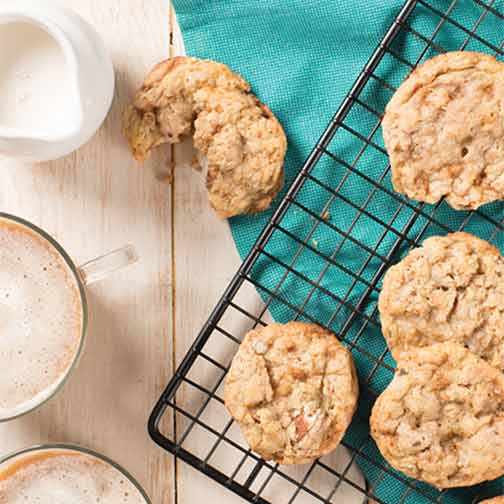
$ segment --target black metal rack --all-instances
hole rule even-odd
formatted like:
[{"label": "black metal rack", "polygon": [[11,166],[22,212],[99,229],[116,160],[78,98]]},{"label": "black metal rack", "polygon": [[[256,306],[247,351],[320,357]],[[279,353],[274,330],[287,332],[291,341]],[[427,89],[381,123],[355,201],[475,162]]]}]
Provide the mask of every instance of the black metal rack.
[{"label": "black metal rack", "polygon": [[[392,375],[394,364],[380,335],[376,302],[383,272],[428,235],[460,230],[474,232],[502,248],[504,244],[504,208],[501,202],[470,212],[454,212],[443,200],[433,206],[414,202],[395,192],[390,183],[388,159],[378,130],[385,104],[405,76],[423,60],[446,50],[467,49],[489,52],[501,60],[504,55],[503,33],[484,33],[489,18],[504,28],[504,3],[500,0],[407,0],[359,76],[221,299],[154,408],[149,423],[149,431],[155,442],[247,500],[256,503],[340,502],[337,492],[346,484],[362,495],[362,501],[390,504],[422,501],[436,503],[475,503],[486,497],[503,493],[502,483],[492,483],[463,490],[439,491],[404,476],[390,468],[375,449],[368,432],[368,417],[371,406]],[[267,323],[268,310],[280,312],[287,318],[311,321],[331,329],[351,351],[358,363],[361,392],[360,406],[352,424],[353,428],[341,442],[352,454],[344,464],[322,459],[308,466],[292,469],[263,461],[248,448],[224,409],[221,392],[226,371],[244,333],[256,325]],[[321,265],[315,273],[299,267],[306,253]],[[368,479],[366,484],[351,475],[355,463],[366,466]],[[279,256],[277,245],[281,239],[295,245],[295,253]],[[269,490],[278,478],[292,489],[273,496]],[[264,301],[251,307],[245,293],[258,290]],[[334,289],[325,282],[333,270],[338,272],[341,285]],[[360,197],[349,196],[345,189],[349,184],[361,186]],[[332,237],[330,250],[318,246],[317,238]],[[303,234],[291,222],[310,222],[309,231]],[[292,289],[304,292],[302,301],[291,296]],[[472,11],[472,16],[459,16],[461,6]],[[392,493],[381,494],[381,484],[393,488]],[[333,174],[330,184],[322,174],[329,169]],[[331,208],[347,218],[330,217]],[[366,226],[374,228],[374,233],[367,238]],[[386,370],[387,380],[377,377]],[[177,417],[177,432],[172,428]]]}]

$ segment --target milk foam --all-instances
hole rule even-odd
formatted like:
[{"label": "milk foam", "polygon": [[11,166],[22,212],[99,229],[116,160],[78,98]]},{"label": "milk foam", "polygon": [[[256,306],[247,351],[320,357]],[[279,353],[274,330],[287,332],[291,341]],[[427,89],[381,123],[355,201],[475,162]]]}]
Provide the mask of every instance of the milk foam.
[{"label": "milk foam", "polygon": [[50,397],[67,375],[76,357],[80,346],[83,315],[78,284],[69,266],[50,243],[25,226],[0,217],[0,419],[7,419],[26,412]]},{"label": "milk foam", "polygon": [[93,456],[66,449],[47,450],[18,457],[4,466],[0,466],[0,504],[69,504],[146,504],[145,500],[138,489],[117,469]]}]

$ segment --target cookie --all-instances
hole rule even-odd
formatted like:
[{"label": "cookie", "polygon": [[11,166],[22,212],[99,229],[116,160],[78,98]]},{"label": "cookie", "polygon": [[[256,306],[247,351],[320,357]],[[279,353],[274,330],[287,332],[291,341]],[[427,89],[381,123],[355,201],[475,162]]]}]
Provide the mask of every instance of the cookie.
[{"label": "cookie", "polygon": [[494,498],[482,501],[481,502],[480,504],[504,504],[504,496],[499,496]]},{"label": "cookie", "polygon": [[387,106],[382,125],[385,144],[390,158],[394,189],[416,200],[434,204],[443,197],[454,209],[475,209],[484,204],[504,198],[504,64],[490,55],[473,52],[449,52],[428,60],[411,73],[395,93]]},{"label": "cookie", "polygon": [[282,187],[284,179],[283,165],[287,146],[287,139],[281,125],[267,106],[262,103],[251,93],[249,84],[240,76],[223,64],[189,57],[176,57],[159,64],[148,74],[132,105],[125,112],[123,119],[123,129],[135,159],[141,162],[149,157],[153,149],[162,144],[176,144],[187,136],[194,135],[194,145],[198,151],[200,162],[205,170],[210,203],[220,217],[226,218],[245,213],[256,213],[268,208]]},{"label": "cookie", "polygon": [[499,250],[487,242],[467,233],[457,232],[443,237],[437,236],[425,240],[422,247],[414,249],[400,262],[389,269],[385,275],[378,303],[383,334],[394,358],[398,360],[405,351],[439,342],[454,342],[465,346],[491,364],[504,372],[504,260]]},{"label": "cookie", "polygon": [[287,324],[274,324],[253,330],[246,335],[233,361],[226,379],[224,396],[225,404],[233,418],[237,421],[250,447],[265,459],[284,464],[304,464],[332,451],[336,448],[350,423],[356,407],[358,395],[358,381],[350,352],[340,344],[335,336],[326,330],[313,324],[292,322]]},{"label": "cookie", "polygon": [[419,348],[404,355],[393,380],[377,400],[373,408],[370,421],[371,434],[384,458],[396,469],[408,476],[428,483],[440,489],[473,485],[488,480],[494,479],[504,474],[504,375],[499,371],[463,347],[453,343],[439,343],[429,347]]}]

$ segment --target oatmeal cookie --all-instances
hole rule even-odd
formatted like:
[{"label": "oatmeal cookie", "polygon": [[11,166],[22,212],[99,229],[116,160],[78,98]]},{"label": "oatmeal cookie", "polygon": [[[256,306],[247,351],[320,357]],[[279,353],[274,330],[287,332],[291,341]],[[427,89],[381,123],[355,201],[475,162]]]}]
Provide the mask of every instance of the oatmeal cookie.
[{"label": "oatmeal cookie", "polygon": [[404,351],[438,342],[456,342],[466,347],[500,370],[504,371],[504,260],[499,250],[487,242],[467,233],[457,232],[443,237],[437,236],[426,239],[422,247],[414,249],[400,262],[388,270],[384,278],[378,304],[383,334],[395,359],[398,360]]},{"label": "oatmeal cookie", "polygon": [[282,187],[284,178],[283,166],[287,145],[285,134],[280,124],[268,107],[262,103],[251,93],[249,84],[240,76],[223,64],[189,57],[176,57],[159,64],[148,74],[132,105],[125,112],[123,119],[123,130],[134,156],[139,162],[147,159],[154,148],[164,143],[175,144],[187,136],[194,135],[194,144],[199,154],[200,162],[206,170],[206,183],[211,205],[222,218],[231,217],[238,214],[259,212],[268,208]]},{"label": "oatmeal cookie", "polygon": [[385,459],[395,468],[410,477],[424,481],[441,489],[472,485],[501,476],[504,472],[504,375],[468,350],[454,343],[439,343],[429,347],[419,348],[404,355],[393,380],[377,400],[373,408],[370,421],[372,436]]},{"label": "oatmeal cookie", "polygon": [[313,324],[293,322],[286,324],[272,324],[266,327],[256,329],[248,333],[234,358],[226,380],[224,396],[226,406],[233,417],[239,424],[251,448],[267,460],[273,460],[282,464],[300,464],[307,463],[335,449],[339,443],[352,419],[356,407],[358,394],[358,381],[350,352],[340,344],[335,336],[326,330]]},{"label": "oatmeal cookie", "polygon": [[504,198],[504,64],[490,55],[473,52],[449,52],[428,60],[415,70],[401,85],[387,106],[383,122],[383,135],[390,158],[394,188],[413,199],[430,203],[435,203],[446,195],[446,200],[454,209],[475,209],[484,204]]}]

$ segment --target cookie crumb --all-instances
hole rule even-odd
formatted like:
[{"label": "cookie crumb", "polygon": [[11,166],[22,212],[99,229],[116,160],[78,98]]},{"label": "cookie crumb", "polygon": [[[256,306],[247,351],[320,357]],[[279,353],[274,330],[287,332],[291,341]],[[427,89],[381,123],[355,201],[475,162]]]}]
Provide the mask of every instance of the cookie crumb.
[{"label": "cookie crumb", "polygon": [[196,171],[200,172],[202,171],[202,167],[196,155],[194,155],[191,161],[191,168]]},{"label": "cookie crumb", "polygon": [[173,175],[171,171],[167,171],[169,172],[161,172],[156,174],[156,180],[157,180],[170,186],[173,182]]},{"label": "cookie crumb", "polygon": [[263,355],[267,353],[268,347],[263,341],[256,341],[254,345],[254,350],[256,354]]}]

